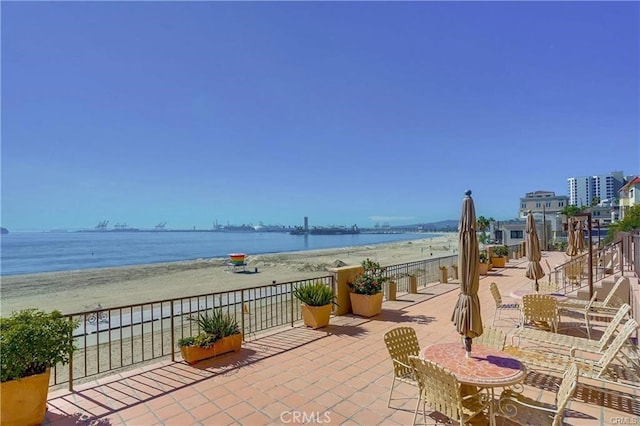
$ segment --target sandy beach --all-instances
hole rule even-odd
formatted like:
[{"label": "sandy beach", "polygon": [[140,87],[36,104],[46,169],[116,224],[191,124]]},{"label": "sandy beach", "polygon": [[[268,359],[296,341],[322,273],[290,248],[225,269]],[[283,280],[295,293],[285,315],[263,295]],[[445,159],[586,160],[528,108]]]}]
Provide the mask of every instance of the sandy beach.
[{"label": "sandy beach", "polygon": [[248,255],[246,273],[233,273],[225,266],[226,258],[217,258],[134,266],[8,276],[2,277],[0,305],[0,315],[5,316],[16,310],[28,308],[57,309],[65,313],[74,313],[98,306],[111,307],[148,302],[226,290],[244,288],[270,284],[275,281],[279,283],[328,275],[328,269],[338,266],[357,265],[366,258],[374,259],[384,265],[390,265],[444,256],[454,253],[457,248],[458,233],[446,233],[432,238],[365,246],[259,255]]}]

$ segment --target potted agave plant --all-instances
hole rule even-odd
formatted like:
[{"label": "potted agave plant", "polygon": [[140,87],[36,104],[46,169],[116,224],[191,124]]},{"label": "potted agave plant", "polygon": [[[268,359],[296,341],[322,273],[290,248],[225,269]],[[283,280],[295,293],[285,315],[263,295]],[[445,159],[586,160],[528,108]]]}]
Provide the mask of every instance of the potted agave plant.
[{"label": "potted agave plant", "polygon": [[301,303],[301,310],[305,326],[315,329],[325,327],[329,324],[332,305],[337,305],[333,291],[330,287],[320,282],[305,284],[293,289],[293,294]]},{"label": "potted agave plant", "polygon": [[49,313],[34,308],[13,313],[10,317],[0,318],[0,354],[1,362],[0,371],[1,381],[0,385],[1,403],[1,425],[25,425],[40,424],[44,421],[50,377],[50,369],[55,366],[67,364],[76,348],[74,344],[73,331],[78,325],[78,321],[73,321],[57,310]]},{"label": "potted agave plant", "polygon": [[384,268],[381,267],[379,263],[367,258],[362,263],[363,271],[353,282],[349,282],[348,286],[351,291],[350,298],[353,313],[360,316],[369,317],[379,314],[382,310],[383,288],[384,284],[391,279],[386,276]]},{"label": "potted agave plant", "polygon": [[195,317],[190,317],[189,320],[197,322],[198,326],[201,331],[198,335],[181,338],[178,342],[178,346],[181,350],[182,358],[189,364],[194,364],[201,360],[209,358],[233,351],[236,352],[240,350],[243,337],[238,323],[236,319],[227,313],[223,313],[222,309],[218,308],[204,313],[200,313]]}]

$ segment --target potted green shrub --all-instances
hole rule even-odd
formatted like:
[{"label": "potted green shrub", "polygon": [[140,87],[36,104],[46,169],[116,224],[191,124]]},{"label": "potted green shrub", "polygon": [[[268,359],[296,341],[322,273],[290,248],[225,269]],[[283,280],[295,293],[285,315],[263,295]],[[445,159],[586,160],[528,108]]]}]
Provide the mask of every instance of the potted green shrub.
[{"label": "potted green shrub", "polygon": [[489,264],[489,260],[486,252],[482,251],[479,254],[479,274],[482,275],[486,275],[488,271]]},{"label": "potted green shrub", "polygon": [[351,291],[350,297],[352,312],[357,315],[369,317],[379,314],[382,309],[383,285],[391,279],[386,276],[384,268],[381,267],[379,263],[367,258],[362,263],[363,272],[357,276],[353,282],[349,282],[348,286]]},{"label": "potted green shrub", "polygon": [[28,309],[13,313],[10,317],[0,318],[0,382],[2,425],[16,425],[39,424],[44,421],[50,376],[50,369],[59,364],[63,365],[68,363],[76,348],[74,344],[73,331],[78,325],[78,321],[73,321],[56,310],[49,313],[36,309]]},{"label": "potted green shrub", "polygon": [[293,294],[301,303],[301,311],[305,326],[315,329],[324,327],[329,324],[332,305],[337,305],[335,301],[336,297],[330,287],[320,282],[316,282],[299,286],[293,289]]},{"label": "potted green shrub", "polygon": [[509,248],[505,245],[501,246],[497,246],[493,248],[493,254],[491,258],[491,263],[496,267],[500,267],[504,268],[506,265],[507,257],[509,253]]},{"label": "potted green shrub", "polygon": [[194,317],[189,317],[189,320],[197,323],[200,333],[195,336],[190,336],[179,339],[178,346],[181,351],[182,357],[188,364],[194,364],[201,360],[234,351],[236,352],[240,350],[243,337],[237,320],[228,313],[223,313],[222,309],[218,308],[207,312],[201,313]]}]

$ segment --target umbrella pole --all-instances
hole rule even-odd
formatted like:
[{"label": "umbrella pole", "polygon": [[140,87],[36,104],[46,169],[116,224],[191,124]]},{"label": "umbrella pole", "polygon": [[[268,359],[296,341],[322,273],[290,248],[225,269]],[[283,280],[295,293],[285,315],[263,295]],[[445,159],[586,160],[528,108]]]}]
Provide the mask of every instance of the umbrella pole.
[{"label": "umbrella pole", "polygon": [[538,280],[536,277],[535,282],[535,290],[537,294],[539,291],[539,287]]},{"label": "umbrella pole", "polygon": [[464,338],[466,354],[467,359],[470,355],[472,343],[472,338],[468,337],[466,337]]}]

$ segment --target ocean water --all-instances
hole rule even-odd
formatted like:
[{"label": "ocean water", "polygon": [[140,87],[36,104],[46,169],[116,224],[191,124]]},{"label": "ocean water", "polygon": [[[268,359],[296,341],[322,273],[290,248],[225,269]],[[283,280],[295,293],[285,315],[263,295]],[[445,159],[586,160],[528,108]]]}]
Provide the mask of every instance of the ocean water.
[{"label": "ocean water", "polygon": [[240,252],[250,255],[356,246],[434,237],[434,234],[367,234],[345,235],[312,235],[302,236],[271,232],[55,232],[30,233],[9,233],[1,236],[1,252],[0,275],[12,275],[30,273],[62,271],[200,259],[204,258],[227,257],[229,253]]}]

